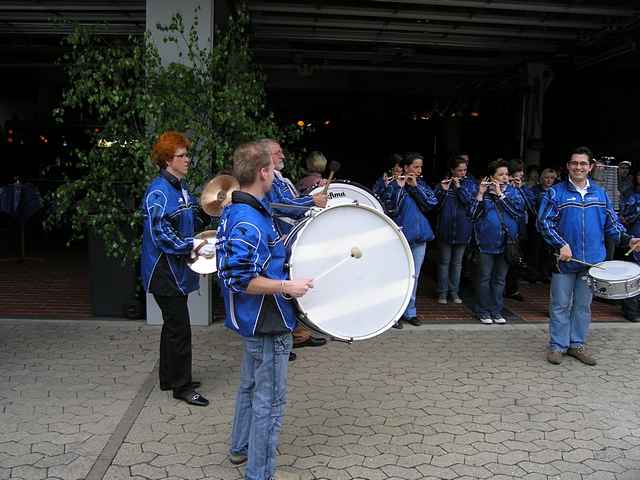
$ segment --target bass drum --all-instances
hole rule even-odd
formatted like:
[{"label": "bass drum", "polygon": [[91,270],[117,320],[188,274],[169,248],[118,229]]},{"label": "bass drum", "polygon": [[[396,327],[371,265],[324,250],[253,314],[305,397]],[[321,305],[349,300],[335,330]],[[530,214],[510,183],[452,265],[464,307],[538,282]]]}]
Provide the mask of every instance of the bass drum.
[{"label": "bass drum", "polygon": [[[384,209],[380,202],[370,190],[360,184],[346,180],[336,180],[329,185],[328,194],[328,200],[327,207],[351,203],[355,201],[359,204],[368,206],[374,208],[380,212],[384,213]],[[316,187],[307,194],[313,195],[321,192],[324,187]]]},{"label": "bass drum", "polygon": [[[314,286],[304,297],[296,298],[303,322],[307,327],[321,334],[343,341],[365,340],[377,336],[389,329],[400,319],[409,303],[415,281],[414,263],[409,245],[398,226],[384,214],[371,207],[359,204],[344,204],[321,210],[297,224],[287,238],[285,244],[290,254],[289,261],[290,278],[314,278]],[[351,255],[355,249],[359,254],[359,259]]]}]

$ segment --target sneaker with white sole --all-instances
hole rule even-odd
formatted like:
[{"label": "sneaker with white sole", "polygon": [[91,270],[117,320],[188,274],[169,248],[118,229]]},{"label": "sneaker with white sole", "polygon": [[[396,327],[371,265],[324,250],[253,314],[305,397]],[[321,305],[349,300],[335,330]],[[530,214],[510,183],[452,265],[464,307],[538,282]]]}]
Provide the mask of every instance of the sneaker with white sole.
[{"label": "sneaker with white sole", "polygon": [[439,304],[447,304],[447,295],[445,294],[439,294],[437,302]]},{"label": "sneaker with white sole", "polygon": [[506,324],[507,321],[506,320],[503,316],[499,315],[495,317],[493,317],[493,323],[498,324]]},{"label": "sneaker with white sole", "polygon": [[489,317],[480,317],[479,320],[482,324],[491,324],[493,323],[493,319]]},{"label": "sneaker with white sole", "polygon": [[457,295],[459,294],[451,294],[451,299],[454,304],[461,304],[463,303],[461,298]]}]

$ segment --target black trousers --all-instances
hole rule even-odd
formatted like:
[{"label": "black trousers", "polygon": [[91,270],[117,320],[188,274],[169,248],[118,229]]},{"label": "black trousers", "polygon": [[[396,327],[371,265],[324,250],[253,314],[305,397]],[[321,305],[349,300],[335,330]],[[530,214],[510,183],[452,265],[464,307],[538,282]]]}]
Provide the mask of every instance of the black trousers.
[{"label": "black trousers", "polygon": [[633,320],[640,317],[640,295],[633,297],[622,300],[622,308],[625,318],[629,320]]},{"label": "black trousers", "polygon": [[162,389],[173,389],[174,393],[181,393],[189,388],[192,378],[192,343],[190,321],[187,304],[188,296],[162,296],[153,294],[155,299],[159,306],[162,313],[163,323],[161,334],[159,375],[160,385]]}]

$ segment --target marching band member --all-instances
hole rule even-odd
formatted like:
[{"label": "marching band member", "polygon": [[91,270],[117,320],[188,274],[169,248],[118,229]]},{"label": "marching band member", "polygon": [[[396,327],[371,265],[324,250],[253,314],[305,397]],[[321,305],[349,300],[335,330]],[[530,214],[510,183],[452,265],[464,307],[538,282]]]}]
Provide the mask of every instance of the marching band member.
[{"label": "marching band member", "polygon": [[[327,194],[319,193],[312,196],[300,196],[290,180],[284,177],[281,172],[284,167],[285,156],[279,143],[272,139],[263,139],[258,142],[270,152],[270,157],[274,165],[274,179],[272,188],[266,195],[266,200],[270,203],[278,203],[301,207],[308,207],[317,206],[322,208],[326,207],[327,201]],[[293,226],[292,221],[287,221],[281,217],[275,217],[275,222],[279,232],[283,235],[289,234]],[[293,208],[286,211],[287,216],[293,219],[299,219],[303,217],[306,212],[305,209]]]},{"label": "marching band member", "polygon": [[471,205],[470,211],[474,227],[474,236],[479,249],[479,270],[476,277],[476,314],[482,324],[505,324],[506,320],[502,313],[504,303],[503,296],[506,278],[509,266],[505,257],[506,242],[517,239],[518,223],[524,214],[524,202],[513,186],[508,183],[508,164],[503,160],[497,160],[490,163],[488,167],[489,176],[480,183],[476,196]]},{"label": "marching band member", "polygon": [[[640,237],[640,170],[632,176],[632,187],[631,192],[622,200],[621,207],[621,217],[630,235],[634,237]],[[640,322],[640,296],[621,300],[623,313],[626,319],[632,322]],[[634,252],[634,261],[640,264],[640,255]]]},{"label": "marching band member", "polygon": [[313,151],[306,157],[306,175],[300,179],[297,185],[297,189],[301,194],[305,194],[310,191],[319,186],[324,186],[327,181],[322,176],[327,166],[327,159],[320,151]]},{"label": "marching band member", "polygon": [[640,249],[640,238],[631,238],[621,224],[604,189],[587,178],[593,167],[591,150],[586,147],[579,147],[573,151],[567,164],[569,178],[552,186],[543,197],[538,215],[538,227],[547,243],[558,251],[557,272],[552,273],[551,288],[549,333],[550,339],[547,360],[553,364],[560,364],[565,353],[588,365],[595,365],[596,361],[585,345],[591,320],[592,291],[585,281],[585,274],[588,267],[576,262],[571,262],[572,258],[592,264],[604,261],[606,257],[605,236],[636,250]]},{"label": "marching band member", "polygon": [[267,149],[259,141],[238,146],[233,156],[233,171],[240,184],[240,190],[232,193],[232,203],[223,210],[218,233],[217,255],[218,275],[221,280],[226,313],[225,326],[243,336],[244,349],[231,438],[230,461],[235,464],[247,463],[245,478],[249,480],[298,479],[298,475],[275,471],[278,440],[287,399],[287,380],[288,358],[292,345],[291,333],[297,323],[292,297],[304,296],[314,285],[310,279],[288,280],[285,269],[286,253],[281,236],[277,230],[266,197],[273,184],[274,166]]},{"label": "marching band member", "polygon": [[[431,189],[421,177],[423,162],[423,157],[417,153],[409,153],[403,158],[402,163],[404,173],[388,184],[385,195],[388,210],[396,212],[394,220],[400,226],[411,248],[415,266],[415,275],[416,279],[410,301],[403,315],[403,319],[415,326],[422,324],[416,313],[416,294],[421,268],[426,252],[426,243],[434,239],[434,234],[425,213],[437,206],[438,201]],[[401,320],[393,327],[402,328]]]},{"label": "marching band member", "polygon": [[[280,172],[284,167],[285,158],[281,146],[274,139],[262,139],[258,143],[269,152],[271,160],[274,166],[274,178],[272,188],[266,194],[265,199],[270,203],[278,203],[296,206],[310,206],[326,207],[327,201],[327,195],[321,192],[312,196],[300,196],[290,180],[284,177]],[[309,346],[321,346],[326,344],[326,339],[312,336],[311,332],[299,324],[293,333],[294,341],[293,349]],[[281,235],[287,235],[293,227],[292,223],[281,217],[275,217],[275,223]],[[306,209],[287,209],[287,214],[290,218],[299,219],[305,216]],[[296,356],[292,351],[290,356],[291,360],[295,360]]]},{"label": "marching band member", "polygon": [[[530,215],[534,216],[538,213],[534,210],[534,205],[532,193],[524,181],[525,176],[524,167],[524,163],[519,159],[514,159],[508,164],[510,179],[510,183],[515,189],[517,193],[521,197],[524,204],[523,216],[519,219],[518,224],[517,241],[522,247],[528,238],[528,232],[527,227]],[[519,301],[524,301],[524,298],[519,289],[520,281],[520,271],[516,268],[510,268],[507,274],[504,294],[505,298],[509,298]]]},{"label": "marching band member", "polygon": [[438,303],[446,305],[448,293],[455,304],[463,303],[459,296],[459,286],[465,249],[471,238],[472,228],[471,220],[468,214],[468,210],[477,189],[475,181],[467,177],[468,164],[466,159],[460,156],[455,156],[450,163],[450,171],[451,177],[444,180],[436,187],[435,193],[439,203],[440,213],[436,230],[436,237],[438,241],[439,249],[438,279],[437,283]]},{"label": "marching band member", "polygon": [[[541,234],[537,229],[535,218],[529,224],[528,233],[529,231],[530,259],[529,265],[537,270],[537,280],[548,282],[551,277],[551,273],[555,264],[555,260]],[[536,218],[543,197],[546,193],[555,183],[558,177],[557,172],[551,168],[545,168],[540,174],[539,179],[539,183],[528,189],[529,198],[535,212]]]},{"label": "marching band member", "polygon": [[206,406],[210,402],[195,390],[201,383],[192,381],[192,344],[189,313],[187,302],[189,294],[199,288],[199,276],[186,265],[192,252],[202,255],[212,255],[215,251],[213,245],[194,238],[195,224],[198,220],[198,204],[189,193],[183,179],[187,174],[191,162],[187,152],[192,142],[179,132],[168,131],[160,135],[152,151],[151,158],[160,169],[160,174],[150,184],[144,196],[143,209],[144,225],[141,258],[141,270],[145,290],[153,295],[162,313],[163,322],[160,343],[159,381],[161,390],[173,390],[173,397],[197,406]]},{"label": "marching band member", "polygon": [[[403,169],[401,165],[402,160],[402,156],[398,154],[392,154],[386,163],[390,170],[389,174],[386,170],[382,176],[377,179],[372,188],[372,191],[381,203],[381,204],[385,205],[385,197],[386,187],[396,178],[402,175]],[[395,212],[390,212],[385,212],[392,218]]]}]

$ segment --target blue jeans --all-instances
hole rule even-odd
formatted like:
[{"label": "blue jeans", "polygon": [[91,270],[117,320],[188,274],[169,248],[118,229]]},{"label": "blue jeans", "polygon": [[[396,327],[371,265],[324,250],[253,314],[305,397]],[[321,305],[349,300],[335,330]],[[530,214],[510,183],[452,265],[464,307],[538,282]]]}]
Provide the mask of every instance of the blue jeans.
[{"label": "blue jeans", "polygon": [[488,254],[480,252],[479,256],[478,271],[476,277],[476,313],[481,318],[495,318],[501,316],[504,304],[503,295],[509,266],[504,257],[504,253],[496,254]]},{"label": "blue jeans", "polygon": [[553,273],[551,281],[550,316],[549,330],[550,334],[550,350],[564,352],[569,348],[584,345],[591,320],[591,310],[592,292],[584,280],[585,272],[580,273]]},{"label": "blue jeans", "polygon": [[459,244],[453,245],[441,242],[439,245],[439,259],[438,278],[437,293],[445,296],[448,292],[452,294],[458,294],[462,267],[462,262],[466,246],[465,244]]},{"label": "blue jeans", "polygon": [[244,337],[244,352],[241,367],[240,385],[237,395],[233,422],[230,451],[234,454],[247,454],[246,480],[269,480],[274,474],[276,465],[277,445],[287,399],[287,378],[289,354],[292,347],[292,334],[270,336]]},{"label": "blue jeans", "polygon": [[411,250],[414,262],[415,272],[415,282],[410,301],[404,313],[404,318],[406,319],[416,317],[416,295],[420,273],[426,253],[426,242],[415,244],[410,245]]}]

